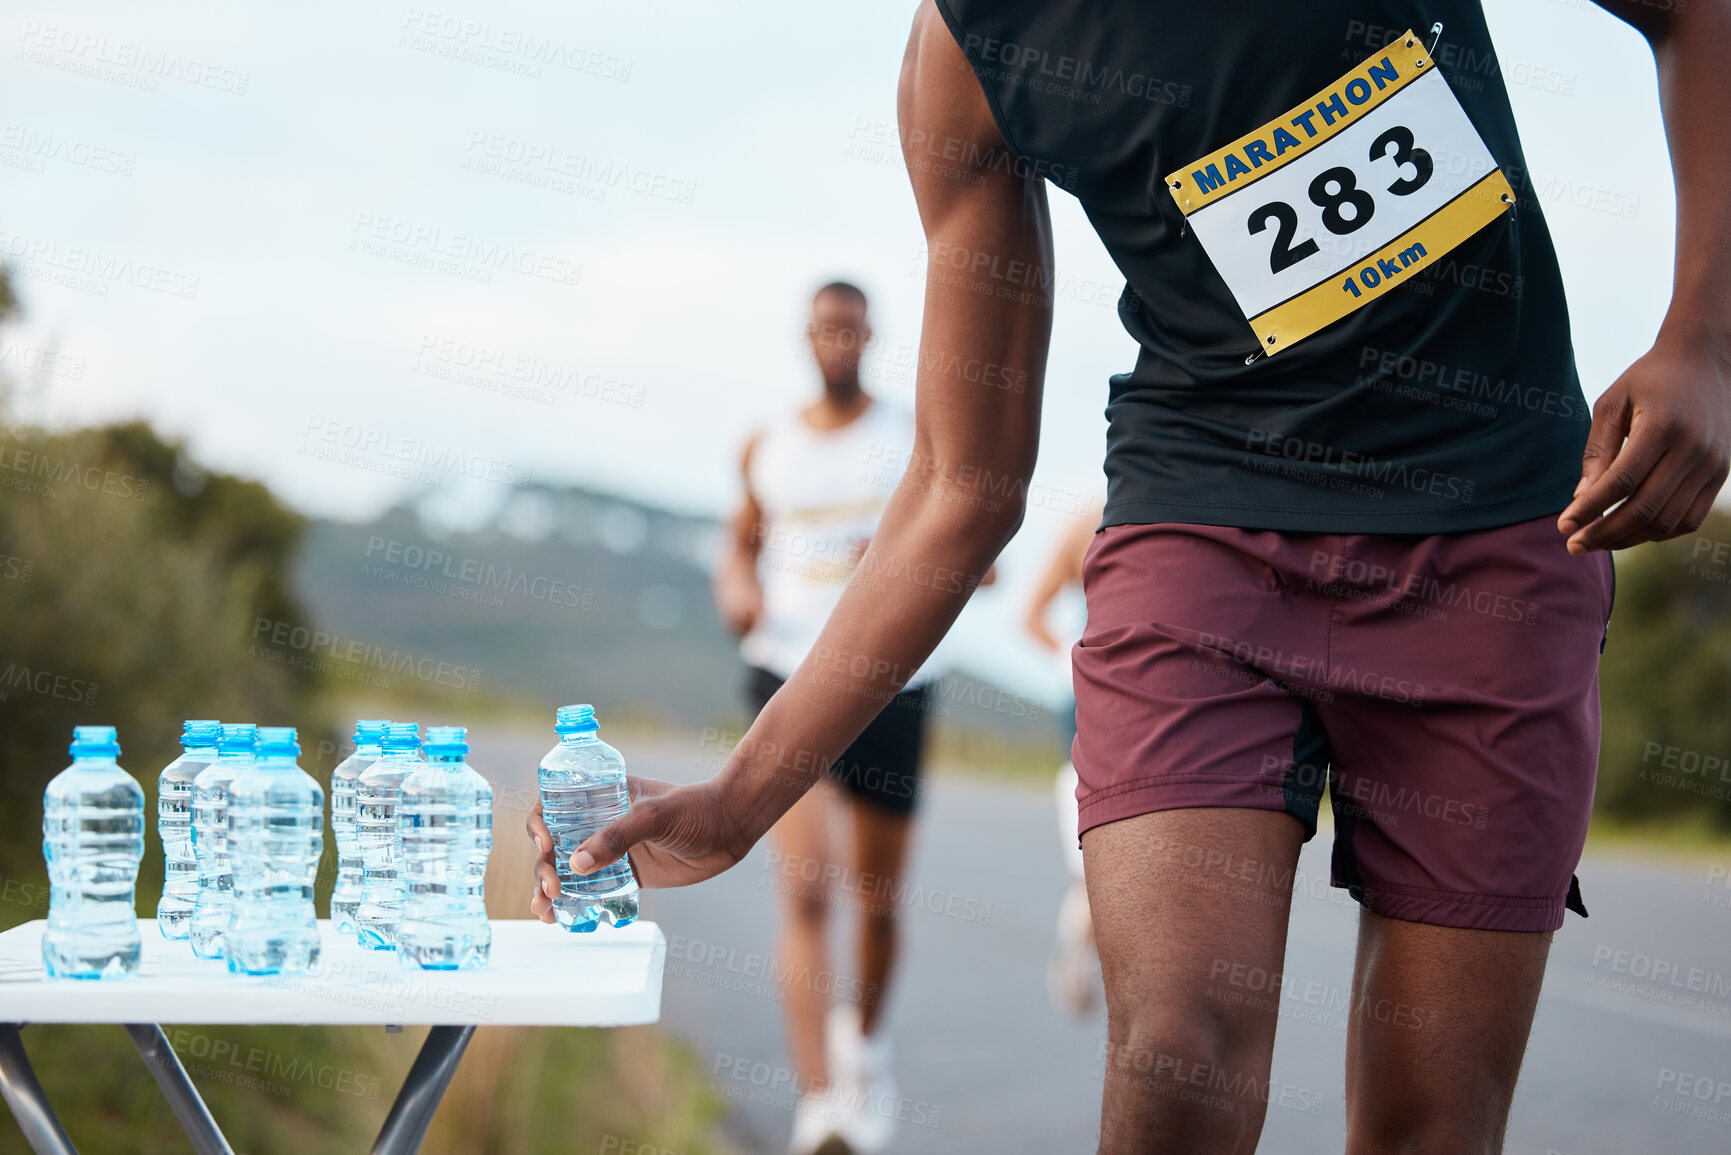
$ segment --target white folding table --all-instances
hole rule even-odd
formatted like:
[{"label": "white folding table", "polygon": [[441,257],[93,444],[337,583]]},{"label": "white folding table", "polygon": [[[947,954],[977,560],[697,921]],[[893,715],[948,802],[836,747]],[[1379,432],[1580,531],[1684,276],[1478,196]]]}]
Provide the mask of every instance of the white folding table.
[{"label": "white folding table", "polygon": [[578,935],[532,920],[494,920],[491,960],[484,970],[442,972],[403,970],[393,952],[370,952],[320,921],[321,959],[312,974],[257,977],[229,974],[223,961],[198,959],[185,941],[170,942],[149,919],[139,921],[143,947],[138,976],[114,981],[47,980],[39,947],[45,922],[37,920],[0,933],[0,1092],[37,1155],[77,1155],[45,1096],[22,1046],[20,1030],[26,1023],[116,1023],[124,1025],[199,1155],[233,1155],[158,1024],[167,1023],[278,1025],[432,1025],[372,1149],[373,1155],[413,1155],[477,1025],[622,1026],[658,1020],[666,941],[656,924],[645,922]]}]

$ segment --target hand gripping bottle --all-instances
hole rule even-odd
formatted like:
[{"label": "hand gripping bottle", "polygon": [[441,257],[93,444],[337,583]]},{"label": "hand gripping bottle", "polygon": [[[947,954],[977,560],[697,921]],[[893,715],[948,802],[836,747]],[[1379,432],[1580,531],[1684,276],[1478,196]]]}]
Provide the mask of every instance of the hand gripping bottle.
[{"label": "hand gripping bottle", "polygon": [[618,750],[599,740],[592,705],[571,705],[558,708],[555,729],[561,740],[542,760],[538,773],[544,819],[554,842],[554,858],[562,893],[553,903],[557,923],[572,932],[593,932],[603,918],[619,928],[630,924],[638,915],[638,887],[627,857],[588,875],[578,875],[570,867],[570,857],[584,840],[628,811],[629,805],[625,763]]}]

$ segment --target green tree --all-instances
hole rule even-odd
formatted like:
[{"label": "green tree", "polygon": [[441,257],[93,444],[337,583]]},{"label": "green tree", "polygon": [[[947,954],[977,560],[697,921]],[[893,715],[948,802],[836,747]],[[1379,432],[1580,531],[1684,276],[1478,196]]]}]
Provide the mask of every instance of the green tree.
[{"label": "green tree", "polygon": [[1682,820],[1719,831],[1731,831],[1731,515],[1716,511],[1697,535],[1670,542],[1646,545],[1618,554],[1616,599],[1601,671],[1604,728],[1597,806],[1599,813],[1646,825]]},{"label": "green tree", "polygon": [[[42,789],[63,764],[72,725],[102,723],[119,727],[124,764],[150,789],[157,771],[174,753],[181,720],[191,715],[291,724],[302,716],[314,687],[312,674],[256,657],[251,640],[258,620],[303,622],[284,577],[300,535],[300,520],[256,483],[213,473],[188,486],[182,452],[140,423],[64,433],[7,425],[0,432],[0,674],[0,779],[6,827],[0,862],[14,878],[40,873],[39,837],[31,837]],[[140,904],[149,913],[145,883],[159,877],[148,857]],[[0,911],[6,926],[17,920],[15,911]]]}]

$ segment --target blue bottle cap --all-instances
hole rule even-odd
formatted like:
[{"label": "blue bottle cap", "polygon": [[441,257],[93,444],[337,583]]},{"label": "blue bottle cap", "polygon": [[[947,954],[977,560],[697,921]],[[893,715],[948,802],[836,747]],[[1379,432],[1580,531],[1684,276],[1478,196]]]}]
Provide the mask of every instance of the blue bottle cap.
[{"label": "blue bottle cap", "polygon": [[68,751],[75,757],[98,757],[102,756],[117,757],[120,751],[118,745],[116,728],[112,726],[76,726],[74,730],[74,737]]},{"label": "blue bottle cap", "polygon": [[578,733],[598,729],[598,724],[595,719],[593,706],[588,704],[559,706],[556,715],[555,731],[560,734]]},{"label": "blue bottle cap", "polygon": [[386,724],[382,740],[383,749],[388,752],[397,752],[414,751],[421,746],[418,723],[408,722],[391,722]]},{"label": "blue bottle cap", "polygon": [[248,723],[223,723],[221,727],[218,742],[219,753],[234,754],[253,752],[256,744],[257,732],[256,724]]},{"label": "blue bottle cap", "polygon": [[183,733],[181,739],[182,746],[188,748],[215,746],[218,742],[221,730],[221,723],[215,720],[186,720],[183,725]]},{"label": "blue bottle cap", "polygon": [[296,730],[292,727],[259,727],[257,731],[257,754],[262,757],[297,756],[300,752]]},{"label": "blue bottle cap", "polygon": [[354,736],[354,740],[357,745],[374,745],[379,744],[384,735],[386,727],[391,724],[388,720],[376,719],[363,719],[357,721]]},{"label": "blue bottle cap", "polygon": [[469,751],[466,735],[466,727],[458,726],[436,726],[429,728],[422,748],[424,753],[430,756],[465,756]]}]

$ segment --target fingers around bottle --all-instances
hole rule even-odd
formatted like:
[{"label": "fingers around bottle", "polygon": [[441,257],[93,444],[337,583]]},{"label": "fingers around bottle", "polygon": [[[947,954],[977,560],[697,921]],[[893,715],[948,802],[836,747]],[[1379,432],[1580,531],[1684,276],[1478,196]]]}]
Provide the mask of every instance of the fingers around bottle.
[{"label": "fingers around bottle", "polygon": [[633,807],[644,799],[656,797],[678,788],[674,784],[661,780],[627,774],[628,797]]},{"label": "fingers around bottle", "polygon": [[552,839],[544,821],[541,801],[536,801],[530,810],[525,822],[525,829],[542,855],[550,855],[552,851]]},{"label": "fingers around bottle", "polygon": [[571,860],[571,868],[579,874],[588,874],[619,859],[633,846],[652,837],[655,830],[656,818],[662,808],[659,800],[653,797],[640,796],[625,815],[613,823],[592,835],[580,845]]},{"label": "fingers around bottle", "polygon": [[535,869],[537,891],[549,900],[557,897],[561,886],[557,871],[550,857],[537,862]]}]

